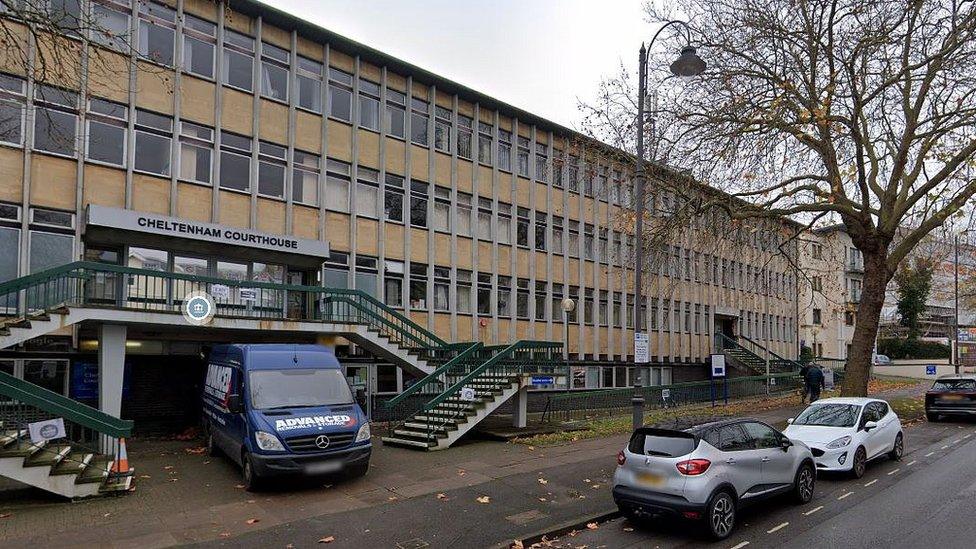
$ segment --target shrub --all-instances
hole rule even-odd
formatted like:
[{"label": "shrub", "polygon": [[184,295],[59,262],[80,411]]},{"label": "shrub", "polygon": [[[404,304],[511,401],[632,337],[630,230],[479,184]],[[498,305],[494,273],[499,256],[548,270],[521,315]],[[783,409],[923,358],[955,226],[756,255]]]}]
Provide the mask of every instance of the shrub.
[{"label": "shrub", "polygon": [[903,339],[883,339],[878,342],[878,353],[885,355],[892,359],[942,359],[951,357],[951,349],[949,345],[937,342]]}]

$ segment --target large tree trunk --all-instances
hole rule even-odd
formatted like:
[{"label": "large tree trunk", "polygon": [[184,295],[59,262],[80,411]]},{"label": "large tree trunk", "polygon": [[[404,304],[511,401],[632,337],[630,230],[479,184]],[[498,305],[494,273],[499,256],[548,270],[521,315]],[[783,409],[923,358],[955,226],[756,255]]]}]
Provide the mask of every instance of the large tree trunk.
[{"label": "large tree trunk", "polygon": [[890,278],[887,271],[885,254],[864,254],[864,263],[865,268],[860,302],[858,308],[851,350],[848,356],[842,391],[842,396],[866,396],[881,311],[884,303],[887,284]]}]

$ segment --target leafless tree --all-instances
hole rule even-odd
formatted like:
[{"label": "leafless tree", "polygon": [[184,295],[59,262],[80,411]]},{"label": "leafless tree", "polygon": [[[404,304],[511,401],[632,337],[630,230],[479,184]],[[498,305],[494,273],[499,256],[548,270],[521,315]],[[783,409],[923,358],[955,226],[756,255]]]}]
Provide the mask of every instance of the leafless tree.
[{"label": "leafless tree", "polygon": [[[843,392],[848,395],[865,395],[874,343],[887,285],[901,263],[927,234],[939,227],[971,218],[976,181],[970,174],[976,147],[976,6],[973,2],[900,0],[679,0],[663,10],[648,4],[647,13],[652,24],[679,17],[690,22],[692,40],[708,63],[707,73],[688,83],[674,79],[659,87],[651,157],[728,193],[692,203],[696,212],[720,207],[733,219],[789,216],[810,225],[829,220],[842,222],[865,261],[864,283]],[[630,80],[619,78],[604,82],[597,102],[584,108],[590,133],[628,147],[638,127],[649,133],[649,124],[636,125]],[[651,69],[664,68],[686,40],[685,34],[662,35],[664,43],[652,56]],[[681,192],[691,184],[679,178],[664,178],[659,182]]]}]

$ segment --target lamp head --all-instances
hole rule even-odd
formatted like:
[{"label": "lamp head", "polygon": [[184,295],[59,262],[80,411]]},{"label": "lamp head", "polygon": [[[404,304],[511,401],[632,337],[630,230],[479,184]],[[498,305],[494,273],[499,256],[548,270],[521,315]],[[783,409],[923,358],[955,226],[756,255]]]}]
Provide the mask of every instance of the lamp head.
[{"label": "lamp head", "polygon": [[670,71],[676,76],[683,78],[690,78],[702,74],[706,68],[706,64],[704,60],[698,56],[696,48],[690,45],[683,48],[679,56],[670,66]]}]

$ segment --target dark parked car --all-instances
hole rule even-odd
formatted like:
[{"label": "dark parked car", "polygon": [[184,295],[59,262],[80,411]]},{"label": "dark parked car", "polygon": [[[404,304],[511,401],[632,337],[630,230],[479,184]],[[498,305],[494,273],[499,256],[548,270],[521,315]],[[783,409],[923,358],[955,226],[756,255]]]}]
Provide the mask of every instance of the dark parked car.
[{"label": "dark parked car", "polygon": [[976,375],[947,375],[939,378],[925,396],[925,407],[927,419],[932,422],[937,421],[943,416],[961,416],[976,417]]}]

